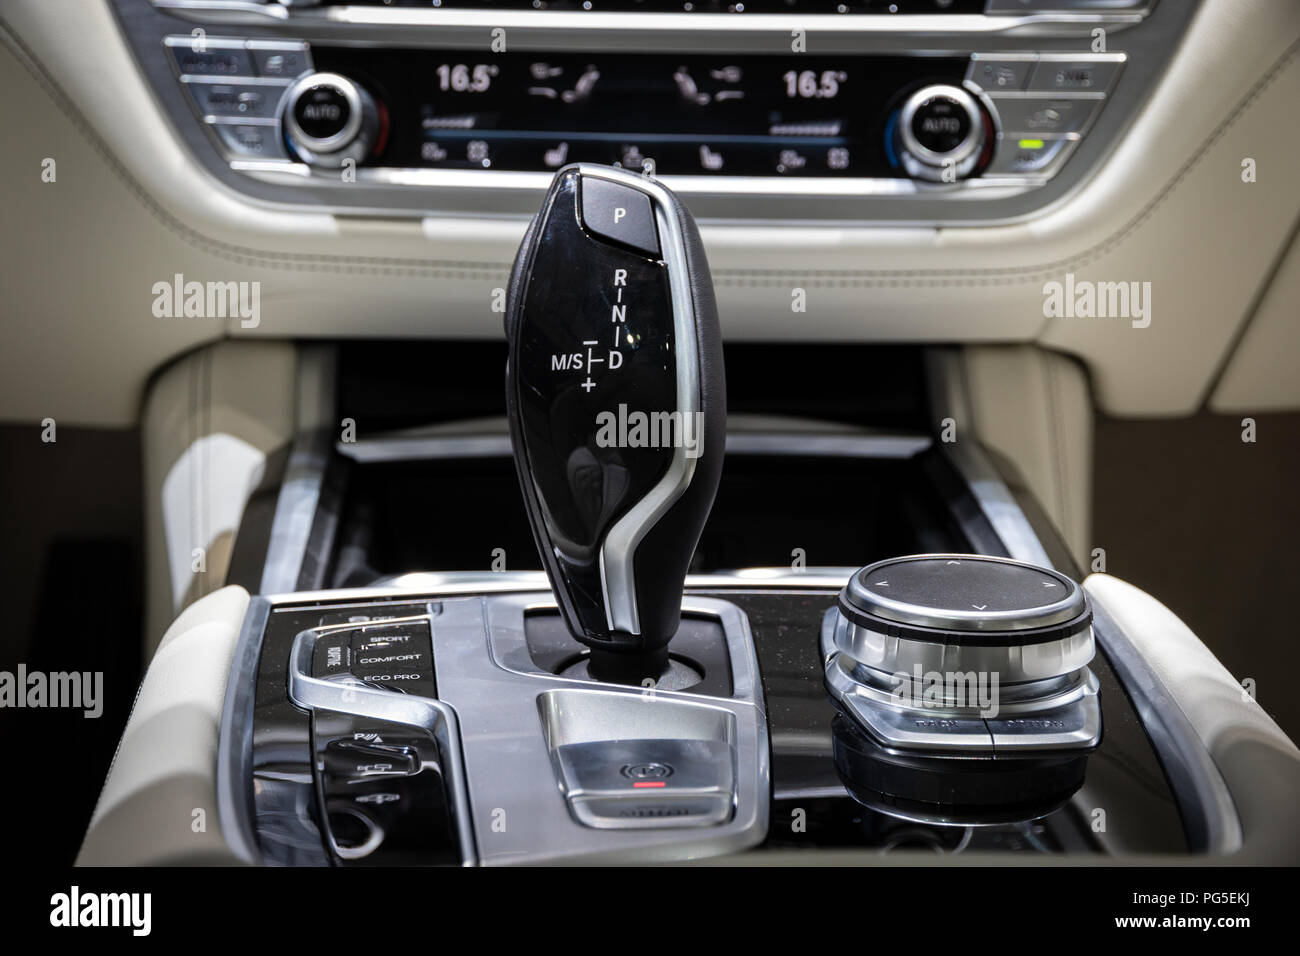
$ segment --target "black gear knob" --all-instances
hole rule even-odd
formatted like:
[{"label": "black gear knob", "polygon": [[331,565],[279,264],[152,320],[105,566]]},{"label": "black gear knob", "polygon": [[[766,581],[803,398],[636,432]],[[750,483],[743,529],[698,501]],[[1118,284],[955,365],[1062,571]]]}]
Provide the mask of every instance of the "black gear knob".
[{"label": "black gear knob", "polygon": [[725,384],[717,313],[708,267],[694,221],[674,195],[655,180],[608,167],[577,165],[560,169],[517,254],[510,281],[506,319],[508,343],[507,402],[515,460],[533,533],[568,629],[592,650],[591,671],[616,679],[623,663],[631,676],[667,666],[667,644],[679,627],[683,581],[717,489],[725,444]]}]

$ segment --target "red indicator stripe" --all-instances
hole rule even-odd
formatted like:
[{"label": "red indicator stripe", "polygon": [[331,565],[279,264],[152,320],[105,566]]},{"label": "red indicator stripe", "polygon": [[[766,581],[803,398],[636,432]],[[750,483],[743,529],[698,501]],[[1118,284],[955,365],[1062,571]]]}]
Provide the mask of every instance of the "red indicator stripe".
[{"label": "red indicator stripe", "polygon": [[666,787],[666,782],[662,781],[646,781],[642,782],[633,782],[633,788],[661,788]]}]

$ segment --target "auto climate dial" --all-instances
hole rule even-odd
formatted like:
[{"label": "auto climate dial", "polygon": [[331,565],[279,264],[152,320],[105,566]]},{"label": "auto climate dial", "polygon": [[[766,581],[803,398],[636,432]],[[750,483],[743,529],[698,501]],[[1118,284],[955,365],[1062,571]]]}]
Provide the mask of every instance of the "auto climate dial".
[{"label": "auto climate dial", "polygon": [[906,99],[890,125],[891,146],[897,162],[907,174],[916,179],[938,182],[954,182],[967,177],[988,163],[992,138],[991,122],[973,95],[961,87],[948,84],[936,84],[919,88]]},{"label": "auto climate dial", "polygon": [[289,89],[285,97],[283,123],[287,142],[298,158],[311,165],[338,168],[350,160],[358,163],[369,155],[379,142],[382,125],[382,110],[363,87],[344,76],[334,73],[311,73],[299,78]]}]

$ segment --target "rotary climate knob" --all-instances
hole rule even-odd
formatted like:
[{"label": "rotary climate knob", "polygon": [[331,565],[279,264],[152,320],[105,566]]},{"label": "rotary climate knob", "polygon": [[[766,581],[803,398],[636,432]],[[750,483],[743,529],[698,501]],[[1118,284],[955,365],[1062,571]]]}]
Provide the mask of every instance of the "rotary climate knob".
[{"label": "rotary climate knob", "polygon": [[913,178],[937,182],[953,182],[968,177],[988,163],[992,138],[992,122],[971,93],[960,87],[947,84],[935,84],[918,89],[906,99],[891,126],[892,150],[899,165]]},{"label": "rotary climate knob", "polygon": [[338,168],[348,160],[359,162],[369,155],[376,144],[381,125],[381,110],[365,89],[344,76],[333,73],[312,73],[299,78],[290,88],[285,98],[283,124],[289,145],[301,160],[313,166]]}]

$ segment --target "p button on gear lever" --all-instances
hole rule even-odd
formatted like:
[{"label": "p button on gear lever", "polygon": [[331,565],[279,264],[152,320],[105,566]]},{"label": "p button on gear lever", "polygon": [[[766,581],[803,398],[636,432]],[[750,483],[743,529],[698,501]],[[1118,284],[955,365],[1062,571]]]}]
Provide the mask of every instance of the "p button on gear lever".
[{"label": "p button on gear lever", "polygon": [[661,254],[650,199],[645,193],[628,186],[606,180],[584,177],[581,184],[581,207],[583,224],[587,230],[602,238],[625,245],[656,258]]}]

